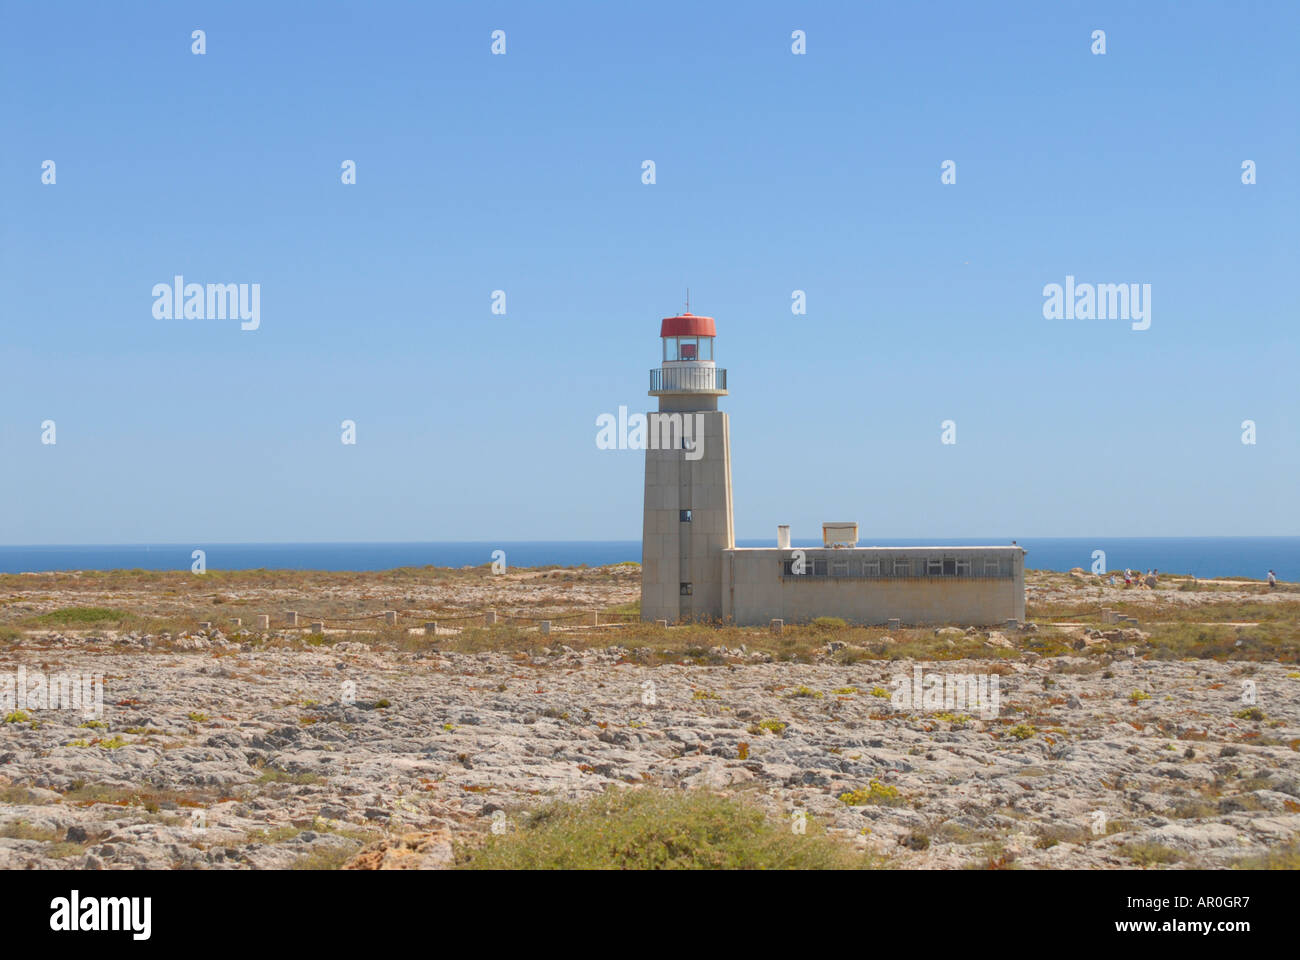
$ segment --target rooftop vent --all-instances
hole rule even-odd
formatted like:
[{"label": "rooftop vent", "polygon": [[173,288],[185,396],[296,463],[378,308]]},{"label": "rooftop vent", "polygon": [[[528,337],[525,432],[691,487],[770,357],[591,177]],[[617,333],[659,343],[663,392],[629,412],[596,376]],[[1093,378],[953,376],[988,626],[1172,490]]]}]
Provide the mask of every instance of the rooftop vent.
[{"label": "rooftop vent", "polygon": [[830,548],[843,548],[856,546],[858,539],[858,526],[856,522],[823,522],[823,538],[824,546]]}]

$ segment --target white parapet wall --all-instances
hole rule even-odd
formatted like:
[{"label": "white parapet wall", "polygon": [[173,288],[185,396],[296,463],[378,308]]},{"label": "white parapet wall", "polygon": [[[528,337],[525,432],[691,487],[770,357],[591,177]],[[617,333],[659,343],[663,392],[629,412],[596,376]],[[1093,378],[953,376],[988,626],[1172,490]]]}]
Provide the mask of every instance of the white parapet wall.
[{"label": "white parapet wall", "polygon": [[[735,548],[722,551],[723,617],[741,625],[763,625],[777,618],[787,623],[807,622],[818,617],[839,617],[856,624],[883,625],[896,618],[904,625],[1001,625],[1010,619],[1023,622],[1025,614],[1024,549],[1017,546],[957,547],[933,546],[826,549]],[[804,573],[796,573],[801,561]]]}]

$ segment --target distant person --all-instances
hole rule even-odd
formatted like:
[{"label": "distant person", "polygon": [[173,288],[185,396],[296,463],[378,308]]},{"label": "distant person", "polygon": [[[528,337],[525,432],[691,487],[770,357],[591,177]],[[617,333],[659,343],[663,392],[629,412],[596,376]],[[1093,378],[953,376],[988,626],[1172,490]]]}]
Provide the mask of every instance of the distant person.
[{"label": "distant person", "polygon": [[1275,572],[1270,568],[1267,575],[1267,580],[1269,588],[1272,589],[1276,587],[1277,580]]}]

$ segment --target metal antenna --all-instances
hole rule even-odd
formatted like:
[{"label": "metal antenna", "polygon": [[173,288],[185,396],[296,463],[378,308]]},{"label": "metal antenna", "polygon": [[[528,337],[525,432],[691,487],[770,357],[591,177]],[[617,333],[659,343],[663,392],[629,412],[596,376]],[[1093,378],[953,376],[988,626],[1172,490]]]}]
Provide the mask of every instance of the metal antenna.
[{"label": "metal antenna", "polygon": [[685,312],[689,315],[689,288],[687,288],[686,295],[686,303]]}]

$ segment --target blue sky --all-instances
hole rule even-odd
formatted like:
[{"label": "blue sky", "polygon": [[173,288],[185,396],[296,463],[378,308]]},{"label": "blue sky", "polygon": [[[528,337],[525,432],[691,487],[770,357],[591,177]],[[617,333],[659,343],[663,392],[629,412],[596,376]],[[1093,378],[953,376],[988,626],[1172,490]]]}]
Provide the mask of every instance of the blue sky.
[{"label": "blue sky", "polygon": [[[689,285],[693,311],[717,318],[717,360],[729,370],[737,536],[768,536],[779,521],[810,537],[823,519],[857,519],[864,537],[1300,535],[1297,248],[1300,85],[1293,47],[1300,16],[1296,3],[750,4],[10,4],[0,14],[0,497],[0,543],[630,539],[641,534],[642,454],[596,449],[597,415],[649,408],[646,371],[659,361],[658,319],[680,311]],[[1069,275],[1091,283],[1151,283],[1151,329],[1134,332],[1124,320],[1044,320],[1042,288]],[[261,283],[261,323],[153,318],[151,287],[178,274],[194,282]],[[340,444],[341,420],[357,422],[357,444]],[[807,55],[791,54],[792,30],[807,31]],[[507,55],[489,53],[494,29],[506,30]],[[944,419],[957,421],[957,444],[939,443]],[[507,315],[490,313],[494,289],[507,291]],[[1092,30],[1106,30],[1106,55],[1090,53]],[[191,30],[206,30],[206,54],[191,54]],[[807,291],[807,315],[791,314],[794,289]],[[340,183],[342,161],[356,161],[357,184]],[[957,184],[940,183],[942,161],[956,161]],[[57,422],[57,444],[41,444],[43,420]],[[1257,444],[1242,444],[1242,420],[1257,422]],[[1242,161],[1256,162],[1258,183],[1241,184]],[[53,159],[58,182],[41,184],[42,161]],[[645,159],[656,161],[656,184],[640,182]]]}]

